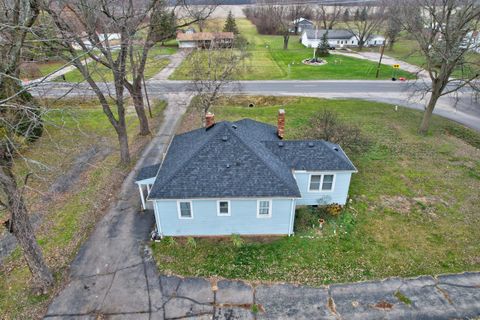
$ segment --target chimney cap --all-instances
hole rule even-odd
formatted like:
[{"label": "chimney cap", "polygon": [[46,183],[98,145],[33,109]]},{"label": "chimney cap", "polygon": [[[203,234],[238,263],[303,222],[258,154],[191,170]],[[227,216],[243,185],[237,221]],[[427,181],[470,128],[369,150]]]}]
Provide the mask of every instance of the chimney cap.
[{"label": "chimney cap", "polygon": [[285,114],[285,110],[283,109],[279,109],[278,112],[280,114]]}]

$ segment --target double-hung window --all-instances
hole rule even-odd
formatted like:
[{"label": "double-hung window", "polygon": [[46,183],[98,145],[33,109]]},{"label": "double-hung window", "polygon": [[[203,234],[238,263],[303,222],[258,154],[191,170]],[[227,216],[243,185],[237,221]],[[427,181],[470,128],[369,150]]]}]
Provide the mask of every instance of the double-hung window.
[{"label": "double-hung window", "polygon": [[218,210],[217,212],[218,216],[230,216],[230,201],[226,200],[220,200],[222,201],[218,201]]},{"label": "double-hung window", "polygon": [[260,218],[267,218],[271,217],[272,211],[271,204],[271,200],[258,200],[257,205],[257,217]]},{"label": "double-hung window", "polygon": [[333,190],[334,182],[334,175],[332,174],[312,174],[310,176],[309,191],[313,192],[318,191],[331,191]]},{"label": "double-hung window", "polygon": [[178,204],[178,215],[180,219],[191,219],[193,218],[192,203],[191,201],[179,201]]}]

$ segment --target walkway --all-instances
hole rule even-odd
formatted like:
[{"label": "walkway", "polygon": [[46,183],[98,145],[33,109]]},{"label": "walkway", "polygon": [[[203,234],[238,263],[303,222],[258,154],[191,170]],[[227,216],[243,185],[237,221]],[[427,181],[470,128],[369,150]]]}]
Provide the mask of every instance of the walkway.
[{"label": "walkway", "polygon": [[169,77],[175,70],[181,64],[185,58],[191,51],[192,50],[186,49],[179,49],[176,53],[168,57],[170,59],[170,63],[165,67],[157,74],[150,79],[149,81],[156,80],[167,80]]}]

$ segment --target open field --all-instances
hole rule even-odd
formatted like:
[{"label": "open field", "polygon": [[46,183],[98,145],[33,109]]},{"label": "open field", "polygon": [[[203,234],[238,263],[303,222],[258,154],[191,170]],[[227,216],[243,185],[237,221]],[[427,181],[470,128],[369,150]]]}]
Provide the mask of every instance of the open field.
[{"label": "open field", "polygon": [[[313,80],[318,79],[375,79],[377,64],[373,62],[332,54],[326,58],[327,64],[320,66],[313,66],[303,65],[302,60],[313,57],[313,49],[305,48],[299,41],[299,36],[290,36],[289,50],[283,50],[283,37],[277,36],[259,35],[254,25],[248,19],[236,19],[241,34],[249,41],[248,51],[251,55],[243,65],[243,71],[238,75],[238,79],[243,80],[293,79]],[[184,62],[174,73],[170,78],[175,80],[188,79],[192,76],[188,57]],[[392,77],[392,66],[381,65],[379,79],[387,79]],[[213,31],[220,31],[223,27],[223,20],[212,20],[206,28]],[[408,72],[400,71],[397,76],[412,77]],[[199,51],[191,54],[205,54]]]},{"label": "open field", "polygon": [[[152,245],[160,272],[190,276],[205,276],[300,283],[311,285],[382,278],[392,276],[412,276],[466,271],[480,269],[480,247],[478,243],[480,216],[477,208],[480,201],[480,134],[437,116],[433,118],[430,134],[421,137],[416,133],[421,119],[420,111],[401,108],[394,112],[394,106],[360,100],[333,100],[286,97],[239,97],[221,101],[213,110],[217,121],[242,119],[246,117],[275,124],[277,111],[280,107],[286,109],[286,139],[308,138],[309,119],[325,108],[337,112],[343,122],[359,125],[363,134],[370,140],[370,147],[363,153],[349,155],[359,171],[353,177],[350,189],[351,201],[339,217],[332,217],[307,208],[297,208],[295,227],[296,234],[292,237],[246,239],[242,246],[234,246],[232,239],[168,239]],[[199,117],[191,109],[184,118],[179,133],[199,126]],[[321,217],[326,218],[326,224],[320,232],[317,221]],[[255,108],[248,108],[249,101],[255,103]]]},{"label": "open field", "polygon": [[[150,50],[145,71],[145,79],[147,80],[155,75],[168,65],[169,61],[167,55],[170,55],[176,52],[177,48],[172,46],[160,46],[158,45]],[[113,81],[113,76],[108,68],[95,62],[89,62],[88,67],[93,79],[96,81],[103,81],[108,82]],[[65,74],[65,79],[60,78],[56,79],[59,81],[75,82],[80,82],[84,81],[83,77],[79,71],[76,69]],[[131,75],[126,76],[130,79]],[[128,67],[129,63],[127,63],[127,71]]]},{"label": "open field", "polygon": [[[132,168],[119,166],[119,159],[117,137],[97,101],[61,100],[48,103],[50,111],[45,119],[46,129],[42,137],[24,152],[24,156],[32,160],[28,166],[19,159],[14,168],[21,180],[31,170],[36,174],[31,176],[25,192],[25,198],[31,215],[41,217],[37,232],[37,239],[43,250],[43,255],[55,278],[55,288],[45,295],[37,295],[33,290],[30,273],[25,263],[20,249],[15,249],[0,266],[0,319],[37,319],[41,317],[51,298],[63,285],[68,268],[77,251],[115,197],[123,179]],[[127,121],[133,164],[150,137],[138,137],[138,121],[132,106],[128,110]],[[165,102],[156,100],[153,108],[154,116],[150,121],[153,130],[158,127],[162,119]],[[33,160],[43,164],[42,170],[35,167]]]}]

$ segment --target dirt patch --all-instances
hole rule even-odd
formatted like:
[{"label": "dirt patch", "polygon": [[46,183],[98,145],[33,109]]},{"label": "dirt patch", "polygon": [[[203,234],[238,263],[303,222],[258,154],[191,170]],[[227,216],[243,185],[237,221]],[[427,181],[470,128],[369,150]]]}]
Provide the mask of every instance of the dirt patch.
[{"label": "dirt patch", "polygon": [[379,205],[384,208],[403,214],[409,214],[411,211],[412,205],[411,200],[405,197],[401,196],[381,196]]},{"label": "dirt patch", "polygon": [[377,207],[390,210],[398,213],[407,215],[414,209],[419,210],[433,218],[437,218],[436,212],[436,206],[441,205],[446,207],[450,204],[448,202],[436,196],[423,196],[410,198],[402,196],[381,196]]},{"label": "dirt patch", "polygon": [[375,308],[385,310],[391,310],[393,308],[393,304],[383,300],[374,305]]}]

